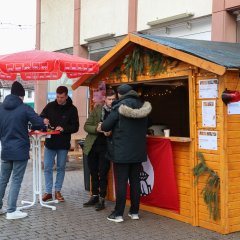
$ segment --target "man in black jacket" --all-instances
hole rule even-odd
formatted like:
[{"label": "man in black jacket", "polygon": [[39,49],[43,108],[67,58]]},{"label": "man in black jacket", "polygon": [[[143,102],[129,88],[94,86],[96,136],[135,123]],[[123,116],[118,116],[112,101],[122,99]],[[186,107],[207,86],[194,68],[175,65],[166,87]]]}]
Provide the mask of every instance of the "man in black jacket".
[{"label": "man in black jacket", "polygon": [[52,200],[53,174],[53,168],[55,160],[55,157],[57,157],[56,162],[56,168],[57,172],[55,184],[55,199],[63,203],[64,199],[61,193],[61,189],[63,184],[65,174],[65,170],[67,155],[70,148],[71,134],[77,132],[79,128],[79,120],[77,108],[72,104],[72,100],[68,95],[68,89],[64,86],[59,86],[56,91],[57,96],[55,101],[48,103],[41,113],[41,117],[43,117],[45,121],[48,121],[50,128],[62,132],[58,135],[52,135],[51,138],[47,138],[45,142],[44,157],[44,165],[45,187],[45,193],[42,199],[44,201],[48,201]]},{"label": "man in black jacket", "polygon": [[140,199],[140,177],[141,163],[147,160],[146,147],[147,119],[148,114],[151,112],[151,104],[147,102],[142,103],[139,98],[138,94],[134,91],[130,85],[125,84],[118,87],[117,91],[118,91],[119,100],[114,102],[112,106],[112,110],[108,117],[101,125],[100,130],[108,132],[108,131],[112,131],[112,154],[111,158],[114,164],[114,169],[116,180],[116,199],[115,210],[108,216],[108,220],[116,222],[123,222],[123,216],[126,200],[126,195],[128,180],[129,178],[131,205],[128,216],[132,219],[139,219],[138,215]]}]

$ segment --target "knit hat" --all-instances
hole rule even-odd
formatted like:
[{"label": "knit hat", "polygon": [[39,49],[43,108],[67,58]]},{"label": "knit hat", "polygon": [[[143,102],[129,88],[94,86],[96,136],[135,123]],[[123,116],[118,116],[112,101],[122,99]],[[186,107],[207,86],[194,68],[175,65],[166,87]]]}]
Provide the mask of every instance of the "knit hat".
[{"label": "knit hat", "polygon": [[21,83],[20,83],[16,81],[12,84],[11,90],[11,94],[18,96],[24,97],[25,95],[25,91]]},{"label": "knit hat", "polygon": [[133,89],[132,88],[131,86],[127,84],[122,84],[124,85],[120,85],[117,89],[117,91],[120,95],[124,95]]}]

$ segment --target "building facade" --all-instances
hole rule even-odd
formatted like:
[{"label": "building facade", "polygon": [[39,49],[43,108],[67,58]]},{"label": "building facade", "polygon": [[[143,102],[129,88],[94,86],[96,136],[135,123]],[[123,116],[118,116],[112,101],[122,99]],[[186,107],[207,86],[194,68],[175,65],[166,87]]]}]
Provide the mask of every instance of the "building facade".
[{"label": "building facade", "polygon": [[[159,0],[97,0],[37,0],[37,49],[65,52],[98,61],[102,57],[120,41],[126,34],[135,32],[160,36],[175,37],[206,40],[227,41],[236,42],[239,35],[238,24],[240,4],[240,0],[197,0],[193,1],[189,0],[182,0],[178,1],[172,0],[167,1]],[[47,102],[47,93],[55,91],[56,87],[61,84],[71,87],[72,82],[64,77],[60,81],[44,82],[36,83],[35,89],[36,93],[36,109],[39,113]],[[80,87],[73,92],[73,100],[78,109],[80,118],[80,135],[84,136],[85,134],[82,128],[87,116],[88,106],[87,100],[88,91],[86,87]]]}]

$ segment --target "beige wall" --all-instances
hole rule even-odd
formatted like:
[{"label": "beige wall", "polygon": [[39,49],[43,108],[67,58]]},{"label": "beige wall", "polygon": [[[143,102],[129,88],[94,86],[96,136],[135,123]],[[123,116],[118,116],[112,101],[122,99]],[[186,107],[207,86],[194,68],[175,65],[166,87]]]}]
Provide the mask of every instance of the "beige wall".
[{"label": "beige wall", "polygon": [[198,18],[206,15],[210,15],[212,11],[212,2],[209,0],[200,0],[202,1],[194,0],[166,0],[168,1],[162,0],[139,0],[138,3],[138,31],[148,28],[147,22],[159,19],[164,18],[183,13],[187,12],[191,12],[194,13],[194,18]]},{"label": "beige wall", "polygon": [[80,42],[81,44],[85,43],[84,39],[108,33],[115,33],[117,36],[127,34],[128,30],[128,0],[81,0],[81,25]]},{"label": "beige wall", "polygon": [[[82,45],[88,43],[83,40],[89,38],[109,33],[115,33],[115,36],[122,36],[134,30],[135,26],[129,25],[128,20],[133,20],[132,15],[136,14],[137,18],[136,23],[136,30],[141,31],[152,30],[146,23],[153,20],[169,17],[181,13],[190,12],[194,13],[194,16],[188,19],[182,19],[174,22],[181,23],[187,23],[188,20],[196,19],[197,21],[188,26],[172,26],[170,32],[166,33],[166,36],[175,37],[183,37],[197,39],[202,39],[211,40],[211,24],[212,0],[170,0],[166,1],[162,0],[90,0],[80,0],[80,29],[79,33],[80,43]],[[42,14],[41,49],[55,51],[73,46],[74,5],[74,0],[41,0]],[[137,6],[137,12],[128,13],[128,8],[132,6]],[[158,35],[165,35],[165,28],[161,30],[156,33]],[[105,48],[103,40],[98,48]],[[205,18],[201,23],[200,18]],[[170,26],[168,23],[163,26]],[[154,31],[149,34],[155,34]]]},{"label": "beige wall", "polygon": [[73,47],[73,37],[74,15],[74,0],[41,0],[41,49],[43,50],[54,51],[71,47]]}]

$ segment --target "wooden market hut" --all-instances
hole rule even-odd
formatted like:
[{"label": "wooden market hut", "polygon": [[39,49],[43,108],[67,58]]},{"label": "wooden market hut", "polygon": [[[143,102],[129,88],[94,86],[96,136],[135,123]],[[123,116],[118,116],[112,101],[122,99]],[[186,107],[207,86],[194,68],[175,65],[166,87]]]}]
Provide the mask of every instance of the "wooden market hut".
[{"label": "wooden market hut", "polygon": [[[171,130],[170,140],[172,147],[175,172],[179,197],[180,209],[179,213],[165,209],[143,205],[141,205],[141,209],[168,217],[225,234],[240,230],[240,147],[240,114],[227,114],[228,107],[222,100],[221,96],[225,89],[240,90],[239,78],[240,70],[240,44],[163,37],[139,34],[129,34],[100,60],[100,73],[94,77],[84,76],[72,85],[73,90],[82,85],[89,86],[91,91],[96,89],[100,81],[105,81],[107,85],[112,87],[125,83],[132,84],[142,96],[151,96],[154,112],[152,117],[157,119],[158,125],[162,120]],[[220,179],[219,198],[218,204],[220,215],[218,219],[213,220],[210,216],[209,209],[203,199],[202,191],[206,183],[208,174],[201,176],[197,185],[194,184],[193,168],[200,162],[196,152],[202,153],[208,167],[217,173]],[[214,100],[216,104],[216,126],[207,127],[203,125],[202,101]],[[212,131],[217,133],[217,149],[205,149],[199,146],[199,131]],[[205,90],[201,88],[200,83],[217,83],[217,96],[211,95],[200,96]],[[177,92],[175,97],[171,97],[166,94],[177,89],[182,89]],[[164,136],[152,136],[154,137],[164,138]]]}]

